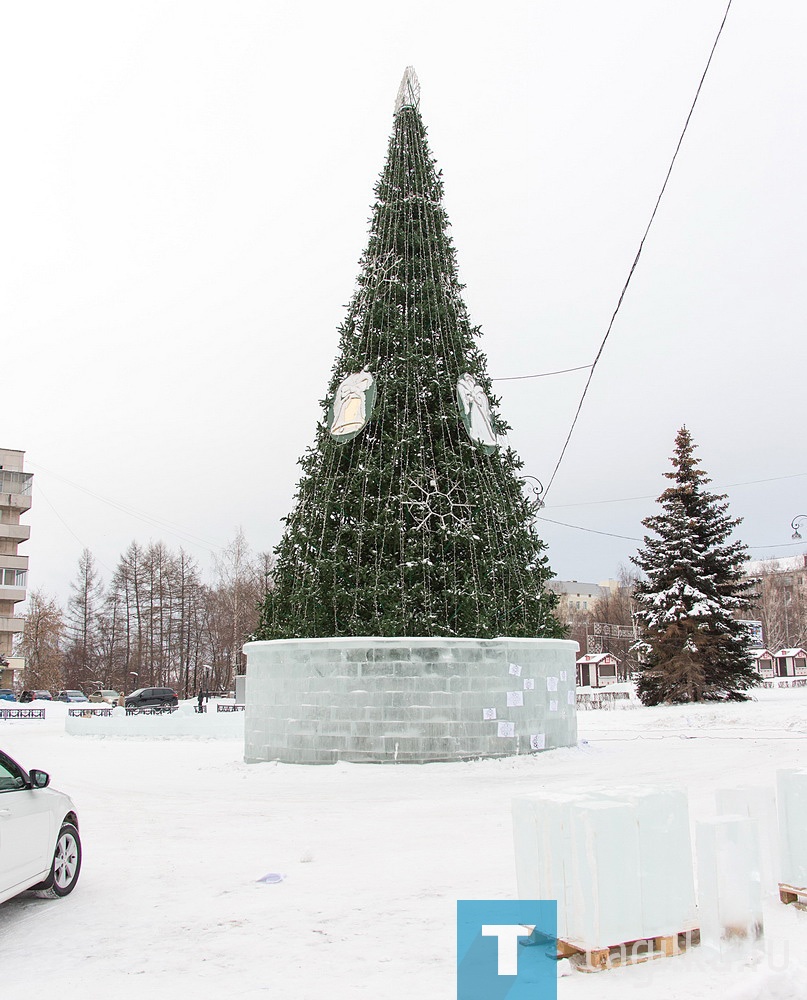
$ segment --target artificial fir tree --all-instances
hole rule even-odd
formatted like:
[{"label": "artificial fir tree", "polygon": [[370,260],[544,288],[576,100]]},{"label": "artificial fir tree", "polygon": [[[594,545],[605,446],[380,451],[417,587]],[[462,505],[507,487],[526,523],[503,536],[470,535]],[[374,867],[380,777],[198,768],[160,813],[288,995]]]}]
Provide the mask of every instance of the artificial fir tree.
[{"label": "artificial fir tree", "polygon": [[340,329],[339,349],[315,442],[300,460],[303,473],[276,557],[273,587],[266,595],[256,639],[369,635],[390,636],[560,636],[563,631],[551,613],[557,598],[544,587],[551,574],[540,538],[534,533],[535,502],[524,497],[520,458],[500,438],[509,429],[498,414],[484,357],[477,346],[478,328],[472,327],[462,298],[455,256],[442,199],[442,182],[429,151],[419,108],[419,86],[410,67],[399,92],[386,164],[377,184],[367,249],[361,259],[357,286]]},{"label": "artificial fir tree", "polygon": [[637,690],[644,705],[719,700],[747,700],[744,692],[758,682],[749,653],[749,638],[744,624],[732,616],[747,607],[748,584],[743,580],[742,565],[748,554],[742,542],[728,540],[741,519],[730,519],[725,495],[712,494],[705,487],[710,481],[695,455],[690,432],[684,426],[676,437],[672,471],[664,475],[675,483],[657,499],[663,512],[644,520],[642,524],[658,537],[645,536],[644,547],[632,561],[647,575],[636,589],[641,640],[638,646],[643,658]]}]

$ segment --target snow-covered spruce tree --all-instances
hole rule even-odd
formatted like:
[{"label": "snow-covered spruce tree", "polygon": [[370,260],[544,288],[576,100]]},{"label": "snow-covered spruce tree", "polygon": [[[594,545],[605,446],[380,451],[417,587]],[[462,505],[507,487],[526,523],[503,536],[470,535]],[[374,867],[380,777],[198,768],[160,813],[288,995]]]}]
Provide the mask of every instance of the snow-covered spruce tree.
[{"label": "snow-covered spruce tree", "polygon": [[355,292],[340,330],[339,350],[314,443],[300,461],[303,473],[277,554],[272,588],[266,595],[256,639],[368,635],[391,636],[561,636],[563,630],[551,614],[557,598],[543,586],[551,574],[540,538],[533,531],[535,503],[524,496],[520,458],[500,440],[508,427],[498,414],[484,357],[475,343],[480,331],[469,323],[442,198],[442,182],[431,157],[419,108],[417,79],[409,68],[399,91],[387,161],[377,185],[369,236]]},{"label": "snow-covered spruce tree", "polygon": [[641,635],[639,646],[643,661],[638,680],[638,694],[645,705],[721,700],[746,700],[746,690],[759,682],[750,658],[747,628],[732,615],[746,607],[748,585],[742,580],[742,565],[747,556],[743,543],[728,540],[741,520],[729,518],[726,497],[704,489],[710,480],[694,456],[694,447],[690,433],[684,426],[676,436],[673,470],[664,475],[675,483],[657,499],[663,512],[643,520],[643,525],[658,537],[647,537],[633,561],[647,576],[635,589]]}]

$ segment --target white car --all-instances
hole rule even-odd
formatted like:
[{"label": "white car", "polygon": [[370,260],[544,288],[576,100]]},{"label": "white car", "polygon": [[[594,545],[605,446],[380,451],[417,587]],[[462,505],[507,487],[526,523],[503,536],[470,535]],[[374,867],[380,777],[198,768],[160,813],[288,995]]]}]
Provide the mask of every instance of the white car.
[{"label": "white car", "polygon": [[28,889],[40,890],[43,895],[54,897],[65,896],[73,890],[79,877],[82,855],[76,810],[70,797],[49,787],[50,777],[46,772],[34,769],[27,771],[5,753],[0,750],[0,903]]},{"label": "white car", "polygon": [[93,692],[89,697],[90,703],[104,704],[117,706],[120,699],[120,694],[116,690],[110,689],[100,689]]}]

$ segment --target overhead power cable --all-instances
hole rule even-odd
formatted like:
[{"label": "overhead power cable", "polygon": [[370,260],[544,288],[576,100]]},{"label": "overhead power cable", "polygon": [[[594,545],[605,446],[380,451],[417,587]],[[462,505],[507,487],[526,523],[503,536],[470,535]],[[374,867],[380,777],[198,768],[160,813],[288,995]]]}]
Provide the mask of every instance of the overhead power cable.
[{"label": "overhead power cable", "polygon": [[680,150],[714,54],[720,38],[733,0],[729,1],[714,42],[667,172],[659,194],[632,264],[606,331],[593,362],[574,417],[559,457],[544,494],[544,499],[548,495],[566,452],[577,422],[597,365],[601,357],[642,252],[646,240],[653,223]]},{"label": "overhead power cable", "polygon": [[585,527],[538,516],[536,519],[546,522],[574,529],[596,534],[601,535],[639,542],[644,540],[633,536],[627,536]]},{"label": "overhead power cable", "polygon": [[[542,521],[573,529],[605,536],[638,542],[644,542],[643,538],[632,536],[628,536],[572,524],[540,516],[536,516],[536,520]],[[803,545],[803,542],[797,541],[798,542],[778,543],[774,543],[770,545],[746,545],[746,549],[768,549],[786,547],[794,547]]]},{"label": "overhead power cable", "polygon": [[222,545],[200,537],[194,534],[183,527],[160,517],[140,510],[122,502],[105,497],[82,485],[74,482],[34,461],[29,461],[29,465],[44,472],[122,513],[139,520],[189,543],[199,545],[211,552],[225,548]]},{"label": "overhead power cable", "polygon": [[[46,495],[42,489],[41,484],[37,482],[36,486],[37,492],[48,505],[70,535],[72,535],[81,546],[83,550],[89,550],[89,546],[81,539],[62,516]],[[99,559],[96,559],[97,562],[110,572],[112,572],[108,566]]]},{"label": "overhead power cable", "polygon": [[[645,500],[654,500],[658,497],[654,495],[639,495],[629,497],[595,500],[544,506],[548,510],[554,510],[572,507],[576,507]],[[723,487],[718,486],[717,489],[730,489],[745,486],[776,482],[806,476],[807,472],[782,476],[727,484]]]},{"label": "overhead power cable", "polygon": [[593,365],[583,365],[576,367],[555,371],[526,375],[508,377],[492,378],[491,382],[531,379],[553,376],[573,372],[590,369]]}]

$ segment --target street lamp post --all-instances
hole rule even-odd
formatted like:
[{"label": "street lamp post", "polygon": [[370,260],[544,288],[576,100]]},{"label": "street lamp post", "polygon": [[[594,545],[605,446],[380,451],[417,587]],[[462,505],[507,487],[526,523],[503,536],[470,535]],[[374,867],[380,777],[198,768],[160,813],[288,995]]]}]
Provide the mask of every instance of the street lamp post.
[{"label": "street lamp post", "polygon": [[798,528],[800,522],[807,519],[807,514],[800,514],[795,517],[791,523],[793,531],[792,539],[797,540],[801,540],[802,536],[799,531]]}]

